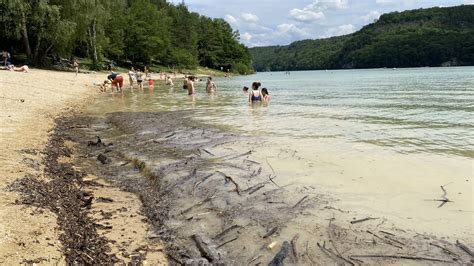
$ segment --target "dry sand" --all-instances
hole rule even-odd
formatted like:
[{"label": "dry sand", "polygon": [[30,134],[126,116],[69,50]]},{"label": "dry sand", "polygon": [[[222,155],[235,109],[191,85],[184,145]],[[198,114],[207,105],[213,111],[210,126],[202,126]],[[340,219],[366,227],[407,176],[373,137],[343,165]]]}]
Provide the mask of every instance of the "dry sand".
[{"label": "dry sand", "polygon": [[[53,119],[62,113],[73,110],[92,101],[97,93],[97,89],[93,84],[102,81],[106,75],[105,73],[75,75],[74,73],[58,72],[33,69],[28,73],[23,73],[4,71],[0,71],[0,122],[1,126],[0,151],[0,265],[15,265],[26,262],[38,262],[50,265],[65,263],[61,243],[58,239],[60,233],[54,214],[48,210],[38,210],[32,207],[15,204],[20,195],[8,190],[8,185],[17,179],[29,174],[43,176],[42,156],[41,152],[47,143],[48,133],[54,126]],[[131,249],[145,242],[148,226],[140,213],[140,204],[138,198],[130,193],[105,187],[92,192],[103,197],[107,196],[113,198],[115,202],[126,205],[131,214],[126,217],[119,219],[115,218],[113,223],[127,225],[135,228],[135,233],[126,233],[134,239],[129,239]],[[119,240],[122,233],[104,232],[98,231],[112,242]],[[155,264],[165,260],[155,253],[152,258],[147,258],[150,263]],[[94,204],[90,216],[102,208],[100,204]],[[155,251],[161,249],[154,244]],[[126,262],[126,258],[117,255]]]}]

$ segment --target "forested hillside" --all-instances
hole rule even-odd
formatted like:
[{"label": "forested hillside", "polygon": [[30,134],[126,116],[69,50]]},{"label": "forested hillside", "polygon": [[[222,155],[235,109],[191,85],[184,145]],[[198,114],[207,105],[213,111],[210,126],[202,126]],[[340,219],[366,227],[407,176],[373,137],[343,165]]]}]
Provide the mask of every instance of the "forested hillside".
[{"label": "forested hillside", "polygon": [[377,22],[367,25],[359,31],[350,35],[326,39],[298,41],[287,46],[258,47],[249,49],[252,55],[254,68],[258,71],[299,70],[322,69],[357,68],[402,67],[409,67],[467,65],[474,65],[474,4],[454,7],[421,9],[402,12],[396,12],[382,15]]},{"label": "forested hillside", "polygon": [[181,68],[193,68],[199,65],[216,69],[229,69],[234,72],[247,73],[252,71],[250,55],[247,48],[239,43],[239,33],[233,30],[229,24],[222,19],[212,19],[189,11],[184,3],[175,6],[163,0],[109,0],[105,1],[93,0],[0,0],[0,48],[9,50],[17,60],[36,65],[47,65],[52,63],[54,58],[60,57],[69,58],[73,56],[87,57],[92,60],[94,68],[98,68],[107,59],[123,65],[142,65],[150,64]]}]

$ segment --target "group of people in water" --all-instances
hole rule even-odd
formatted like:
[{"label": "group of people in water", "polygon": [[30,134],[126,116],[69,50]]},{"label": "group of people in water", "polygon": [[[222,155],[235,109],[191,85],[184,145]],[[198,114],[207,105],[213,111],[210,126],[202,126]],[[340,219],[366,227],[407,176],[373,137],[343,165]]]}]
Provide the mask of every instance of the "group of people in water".
[{"label": "group of people in water", "polygon": [[[267,88],[260,89],[262,83],[258,82],[253,82],[251,91],[247,86],[242,89],[248,98],[248,102],[253,103],[268,103],[270,100],[270,96]],[[137,71],[132,67],[128,73],[130,88],[133,93],[135,83],[139,91],[143,91],[143,86],[144,80],[147,80],[149,89],[153,89],[154,82],[151,78],[148,70],[145,66],[145,72]],[[108,86],[110,84],[112,93],[117,92],[123,93],[124,78],[121,74],[111,71],[104,83],[100,85],[102,92],[106,92]],[[190,75],[190,76],[185,75],[183,81],[183,89],[187,91],[188,95],[192,96],[196,94],[196,90],[195,83],[202,80],[195,76]],[[217,94],[217,86],[212,77],[208,77],[205,88],[207,94]],[[170,76],[165,74],[164,80],[167,86],[174,87],[174,84]],[[162,79],[162,74],[159,75]]]},{"label": "group of people in water", "polygon": [[257,102],[268,103],[270,100],[270,96],[268,91],[267,88],[262,88],[260,91],[261,83],[259,82],[253,82],[252,85],[252,89],[250,92],[248,87],[244,87],[243,90],[244,94],[248,94],[248,101],[252,103],[259,103]]}]

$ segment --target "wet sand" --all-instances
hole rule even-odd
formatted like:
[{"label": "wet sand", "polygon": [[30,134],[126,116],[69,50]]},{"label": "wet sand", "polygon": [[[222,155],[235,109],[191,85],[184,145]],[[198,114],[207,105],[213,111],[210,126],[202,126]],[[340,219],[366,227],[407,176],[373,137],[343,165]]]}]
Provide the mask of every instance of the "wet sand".
[{"label": "wet sand", "polygon": [[[78,164],[116,185],[128,188],[141,197],[145,212],[157,235],[165,241],[167,254],[172,262],[187,263],[205,260],[230,264],[255,263],[269,263],[279,254],[285,254],[284,261],[289,264],[324,265],[335,263],[344,264],[393,265],[404,264],[441,265],[458,262],[467,263],[472,259],[455,240],[472,245],[469,237],[441,236],[420,230],[413,230],[388,215],[372,216],[363,215],[347,206],[339,206],[340,196],[329,194],[325,184],[306,184],[297,179],[284,179],[286,166],[275,163],[278,154],[274,153],[272,158],[261,157],[260,138],[242,137],[192,120],[186,111],[148,113],[132,112],[113,113],[106,116],[93,116],[77,117],[76,124],[91,124],[88,128],[79,128],[71,133],[71,138],[82,145],[78,152],[85,157]],[[106,147],[85,146],[99,134],[105,142],[114,144]],[[95,159],[101,154],[108,158],[108,163],[104,165]],[[344,189],[340,194],[349,193]],[[291,165],[288,169],[298,169]]]},{"label": "wet sand", "polygon": [[[61,222],[62,217],[57,215],[62,207],[54,208],[44,203],[27,201],[19,191],[33,199],[38,198],[29,188],[34,188],[35,184],[53,188],[59,174],[51,171],[51,165],[66,165],[76,173],[73,165],[66,162],[72,159],[59,156],[55,161],[51,159],[51,150],[47,152],[47,146],[54,142],[48,136],[55,125],[54,118],[62,114],[71,112],[85,105],[92,103],[97,90],[92,84],[102,81],[106,75],[105,73],[91,74],[80,74],[76,77],[73,73],[56,72],[33,69],[28,73],[21,73],[4,71],[0,72],[1,137],[0,142],[0,186],[1,192],[0,203],[0,264],[15,265],[22,263],[61,264],[72,261],[65,254],[64,246],[68,237],[67,230]],[[147,245],[148,226],[140,212],[139,199],[132,194],[118,189],[110,190],[107,186],[90,188],[86,187],[78,187],[74,184],[68,184],[83,195],[91,195],[92,208],[80,212],[82,216],[87,215],[93,218],[81,217],[95,223],[99,223],[104,219],[96,217],[97,212],[103,211],[104,206],[95,200],[94,194],[113,198],[115,205],[127,205],[127,216],[109,217],[117,230],[103,230],[93,223],[92,232],[103,239],[102,243],[110,253],[116,253],[117,260],[126,262],[135,259],[129,254],[138,253],[141,261],[148,259],[139,248]],[[122,239],[122,234],[119,224],[133,225],[135,233],[127,233],[127,240]],[[161,257],[153,255],[154,263],[166,261]],[[153,244],[155,253],[160,253],[160,245]],[[87,252],[78,257],[90,258]],[[59,152],[66,147],[56,147]],[[78,263],[87,263],[86,259]],[[78,203],[73,200],[68,203]],[[50,194],[50,198],[57,195]]]}]

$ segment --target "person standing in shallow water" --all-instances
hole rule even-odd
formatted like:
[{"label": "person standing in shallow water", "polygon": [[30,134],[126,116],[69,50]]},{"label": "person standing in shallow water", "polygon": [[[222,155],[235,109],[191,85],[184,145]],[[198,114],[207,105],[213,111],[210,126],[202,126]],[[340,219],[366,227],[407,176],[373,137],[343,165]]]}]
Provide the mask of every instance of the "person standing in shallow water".
[{"label": "person standing in shallow water", "polygon": [[206,86],[206,92],[209,93],[216,93],[217,89],[216,84],[213,82],[212,77],[208,77],[207,83]]},{"label": "person standing in shallow water", "polygon": [[262,102],[264,103],[268,103],[270,100],[270,96],[267,89],[266,88],[262,88],[261,92],[262,98]]},{"label": "person standing in shallow water", "polygon": [[259,82],[253,82],[252,85],[252,90],[253,91],[249,92],[249,102],[253,103],[262,102],[263,97],[261,92],[259,90],[260,85],[261,87],[261,83]]},{"label": "person standing in shallow water", "polygon": [[188,91],[188,95],[195,95],[195,90],[194,83],[195,77],[193,76],[189,76],[186,81],[186,87]]},{"label": "person standing in shallow water", "polygon": [[133,93],[133,88],[134,80],[136,76],[136,74],[134,68],[132,67],[128,73],[129,79],[130,87]]}]

